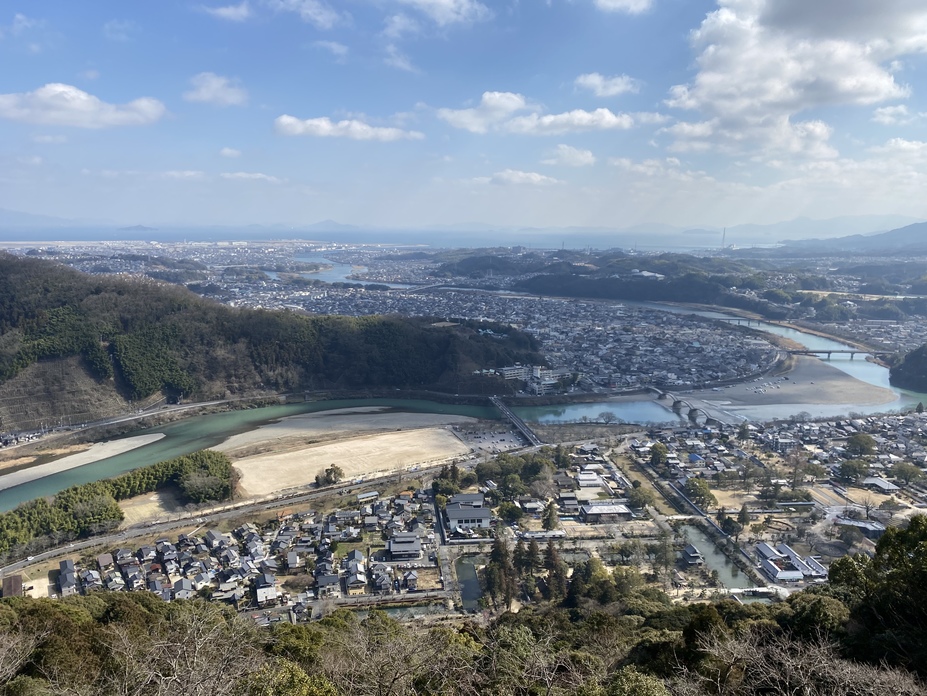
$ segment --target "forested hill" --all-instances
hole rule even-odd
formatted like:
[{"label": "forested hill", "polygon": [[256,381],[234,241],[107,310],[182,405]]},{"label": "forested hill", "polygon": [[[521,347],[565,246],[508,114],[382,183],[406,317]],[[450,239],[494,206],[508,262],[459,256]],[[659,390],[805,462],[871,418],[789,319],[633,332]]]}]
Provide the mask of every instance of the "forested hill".
[{"label": "forested hill", "polygon": [[301,315],[293,312],[235,309],[200,297],[183,288],[140,279],[87,275],[51,262],[0,254],[0,386],[36,362],[76,358],[101,384],[110,382],[127,398],[142,399],[163,390],[165,394],[208,398],[254,390],[343,389],[387,387],[464,389],[474,369],[515,363],[542,361],[533,338],[504,326],[462,321],[456,326],[434,326],[434,320],[415,320],[391,316],[358,318]]},{"label": "forested hill", "polygon": [[918,392],[927,392],[927,344],[910,352],[898,363],[891,367],[890,376],[890,383],[897,387]]}]

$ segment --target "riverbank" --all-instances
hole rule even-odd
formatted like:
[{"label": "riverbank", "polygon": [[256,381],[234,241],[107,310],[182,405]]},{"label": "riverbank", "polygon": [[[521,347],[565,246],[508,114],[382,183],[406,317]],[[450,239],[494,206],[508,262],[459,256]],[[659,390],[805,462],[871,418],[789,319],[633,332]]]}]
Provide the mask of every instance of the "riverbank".
[{"label": "riverbank", "polygon": [[0,490],[4,490],[46,477],[51,475],[60,473],[130,451],[157,441],[163,438],[163,434],[155,433],[93,444],[84,451],[74,454],[43,464],[11,472],[0,476]]},{"label": "riverbank", "polygon": [[897,396],[892,390],[866,383],[817,358],[809,356],[793,356],[791,368],[744,383],[732,385],[719,390],[705,389],[686,392],[686,397],[691,396],[711,404],[733,408],[744,406],[752,407],[790,404],[809,405],[813,404],[824,405],[856,404],[862,406],[879,406],[897,401]]}]

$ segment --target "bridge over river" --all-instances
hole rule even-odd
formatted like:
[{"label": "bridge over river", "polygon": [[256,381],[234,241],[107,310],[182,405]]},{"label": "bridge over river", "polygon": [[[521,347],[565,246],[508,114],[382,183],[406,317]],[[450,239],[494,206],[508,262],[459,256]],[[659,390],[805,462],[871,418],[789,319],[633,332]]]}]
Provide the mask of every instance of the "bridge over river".
[{"label": "bridge over river", "polygon": [[852,361],[856,354],[867,355],[872,355],[875,357],[880,357],[886,355],[885,353],[876,353],[871,351],[860,349],[798,349],[786,351],[791,355],[800,355],[819,356],[826,355],[829,360],[833,354],[849,354]]},{"label": "bridge over river", "polygon": [[[716,413],[717,409],[713,409],[709,413],[709,405],[700,400],[692,399],[691,400],[681,399],[670,392],[651,387],[651,388],[657,395],[658,400],[667,400],[672,402],[672,407],[675,412],[686,415],[693,423],[697,422],[699,415],[705,417],[705,424],[709,426],[721,426],[727,424],[726,419],[722,420],[719,413]],[[693,405],[693,401],[698,402]]]},{"label": "bridge over river", "polygon": [[490,400],[495,407],[501,412],[504,417],[510,421],[529,443],[531,446],[539,446],[543,444],[542,442],[528,425],[496,396],[490,398]]}]

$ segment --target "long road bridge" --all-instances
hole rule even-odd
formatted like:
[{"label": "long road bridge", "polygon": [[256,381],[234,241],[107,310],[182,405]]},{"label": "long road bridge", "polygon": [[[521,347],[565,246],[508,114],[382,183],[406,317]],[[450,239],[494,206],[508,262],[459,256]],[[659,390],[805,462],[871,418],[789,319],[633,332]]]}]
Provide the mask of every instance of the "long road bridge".
[{"label": "long road bridge", "polygon": [[526,423],[518,416],[497,397],[494,396],[489,399],[495,407],[513,424],[531,445],[535,446],[539,446],[543,444],[542,442]]},{"label": "long road bridge", "polygon": [[860,349],[821,349],[817,350],[811,349],[788,350],[789,355],[800,355],[819,356],[826,355],[829,360],[833,354],[849,354],[852,361],[856,354],[867,355],[879,355],[872,351]]}]

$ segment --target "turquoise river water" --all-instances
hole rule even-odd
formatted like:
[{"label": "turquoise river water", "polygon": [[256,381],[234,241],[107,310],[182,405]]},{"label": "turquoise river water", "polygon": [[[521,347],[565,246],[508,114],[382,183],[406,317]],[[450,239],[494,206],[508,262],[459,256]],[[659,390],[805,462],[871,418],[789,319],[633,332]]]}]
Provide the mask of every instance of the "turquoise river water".
[{"label": "turquoise river water", "polygon": [[[162,433],[166,436],[156,442],[116,456],[50,476],[0,492],[0,511],[8,510],[25,501],[53,494],[70,486],[114,476],[136,468],[217,445],[229,437],[290,415],[361,406],[383,406],[410,412],[448,413],[487,419],[499,418],[492,407],[458,406],[410,399],[355,399],[280,405],[200,416],[148,430],[133,431],[130,435],[140,435],[152,432]],[[859,356],[852,360],[847,356],[834,356],[829,364],[869,384],[890,389],[897,395],[894,402],[875,407],[857,404],[826,405],[802,404],[773,404],[738,410],[739,414],[758,421],[788,417],[804,410],[817,418],[857,412],[861,413],[886,412],[916,405],[921,400],[927,401],[927,396],[896,389],[888,384],[888,370]],[[584,417],[595,420],[602,411],[610,411],[623,421],[642,424],[664,423],[678,420],[678,415],[651,399],[643,396],[637,401],[603,399],[592,403],[565,404],[540,407],[517,407],[512,409],[525,420],[545,423],[574,422]],[[751,322],[752,327],[789,338],[811,349],[846,349],[843,343],[770,324]],[[732,321],[731,317],[718,312],[700,311],[694,313],[711,318]],[[692,313],[684,308],[657,304],[647,306],[665,311]]]}]

